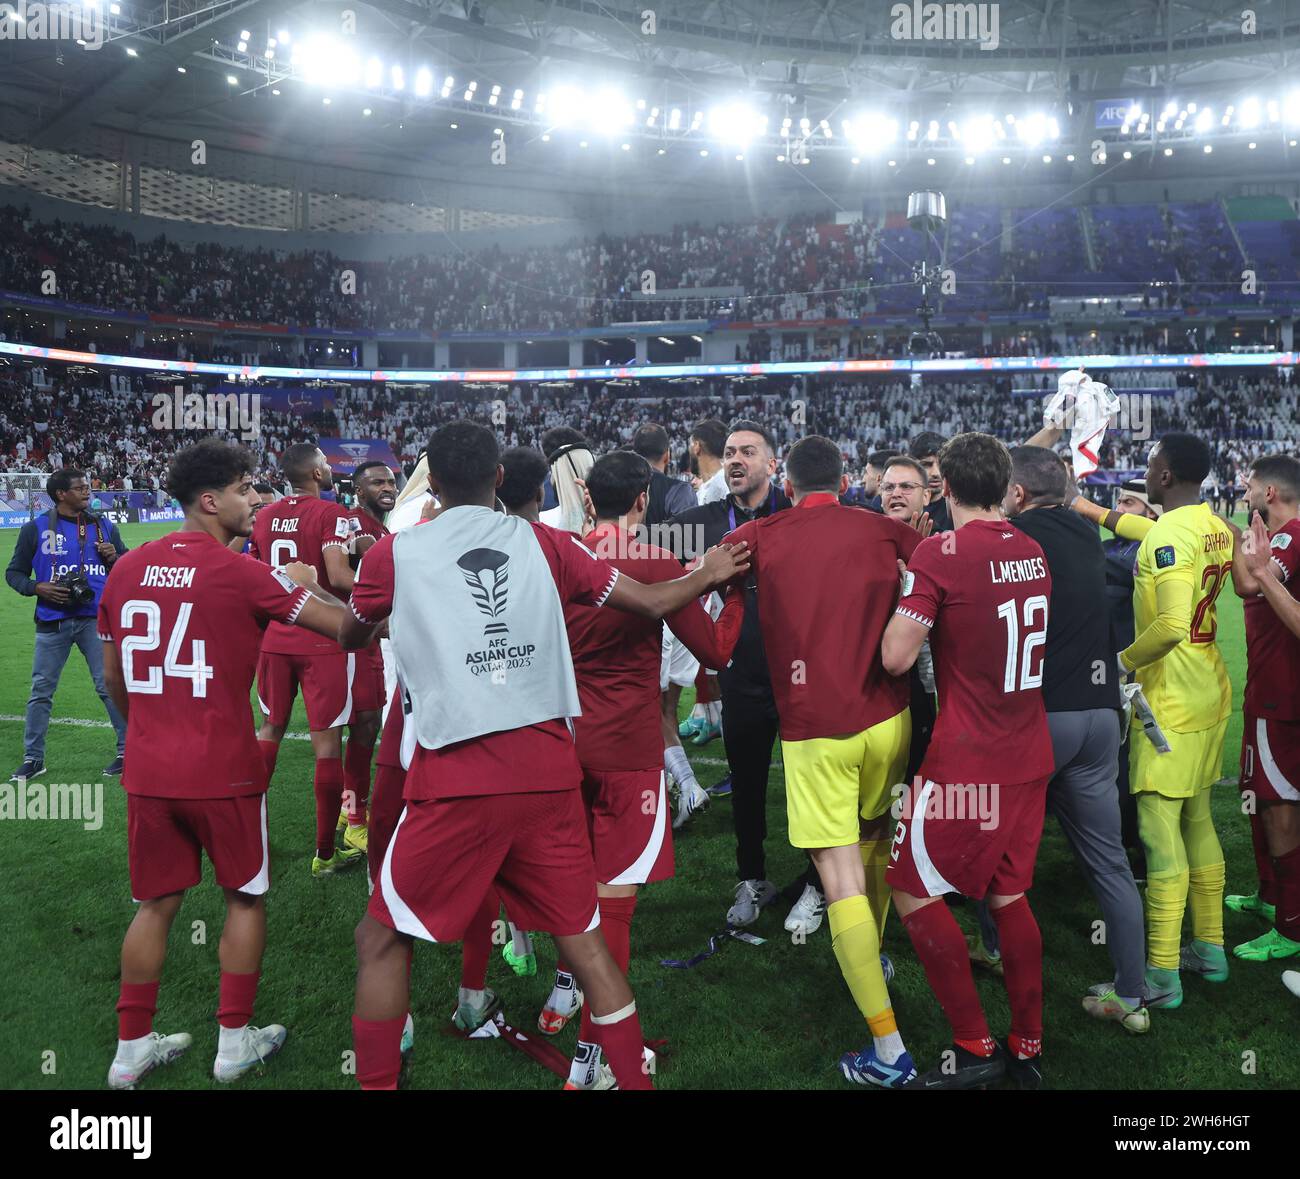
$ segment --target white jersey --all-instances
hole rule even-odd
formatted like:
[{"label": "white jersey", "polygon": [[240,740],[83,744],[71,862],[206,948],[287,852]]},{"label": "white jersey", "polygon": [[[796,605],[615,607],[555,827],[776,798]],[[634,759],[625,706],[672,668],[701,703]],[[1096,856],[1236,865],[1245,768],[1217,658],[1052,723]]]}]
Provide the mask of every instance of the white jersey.
[{"label": "white jersey", "polygon": [[697,501],[700,506],[726,498],[728,491],[724,470],[721,466],[708,480],[702,483],[697,492]]}]

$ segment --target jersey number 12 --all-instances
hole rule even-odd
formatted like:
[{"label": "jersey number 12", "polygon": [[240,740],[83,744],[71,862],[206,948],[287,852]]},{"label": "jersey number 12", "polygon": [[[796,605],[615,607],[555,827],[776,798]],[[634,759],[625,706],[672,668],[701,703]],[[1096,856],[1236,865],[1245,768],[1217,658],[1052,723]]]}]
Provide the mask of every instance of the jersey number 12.
[{"label": "jersey number 12", "polygon": [[[1037,670],[1032,670],[1034,651],[1045,644],[1048,608],[1048,598],[1043,595],[1033,595],[1023,601],[1023,644],[1021,640],[1017,604],[1014,599],[1001,603],[997,609],[998,616],[1004,620],[1007,628],[1007,652],[1004,670],[1004,693],[1041,687],[1043,675],[1041,656],[1038,661]],[[1036,617],[1039,625],[1035,629]]]}]

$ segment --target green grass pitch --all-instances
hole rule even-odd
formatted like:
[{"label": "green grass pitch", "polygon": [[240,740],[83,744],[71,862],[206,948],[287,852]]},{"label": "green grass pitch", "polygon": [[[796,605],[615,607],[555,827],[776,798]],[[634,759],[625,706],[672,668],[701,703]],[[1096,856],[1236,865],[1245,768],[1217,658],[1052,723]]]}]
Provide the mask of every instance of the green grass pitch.
[{"label": "green grass pitch", "polygon": [[[844,1086],[835,1067],[838,1056],[868,1039],[832,956],[828,926],[798,946],[781,930],[786,904],[773,905],[754,928],[766,944],[726,943],[718,954],[690,971],[665,969],[659,959],[692,956],[722,924],[735,881],[729,802],[720,799],[677,842],[677,877],[643,891],[634,927],[631,977],[646,1036],[670,1041],[657,1081],[661,1088],[798,1089]],[[0,896],[9,978],[0,1008],[7,1050],[0,1057],[0,1084],[6,1088],[69,1089],[101,1087],[115,1047],[119,941],[133,914],[126,867],[123,792],[109,778],[101,830],[66,821],[0,821],[0,855],[9,881]],[[1106,949],[1091,940],[1096,907],[1054,823],[1049,817],[1032,898],[1045,943],[1045,1066],[1052,1087],[1113,1090],[1278,1089],[1300,1083],[1295,1047],[1300,1007],[1280,984],[1281,965],[1233,962],[1230,981],[1217,987],[1189,978],[1182,1010],[1155,1013],[1150,1035],[1139,1038],[1088,1019],[1079,1005],[1087,986],[1111,976]],[[311,878],[313,807],[310,748],[305,740],[285,741],[270,796],[273,887],[268,899],[269,939],[255,1021],[284,1023],[290,1032],[285,1050],[262,1074],[239,1084],[254,1089],[350,1088],[356,1083],[347,1070],[354,971],[353,929],[367,902],[364,871],[321,882]],[[459,974],[459,948],[419,945],[415,955],[412,992],[418,1039],[409,1084],[429,1088],[556,1088],[558,1079],[500,1041],[461,1042],[445,1035]],[[197,1041],[188,1056],[147,1080],[148,1088],[211,1089],[222,904],[209,872],[185,902],[172,934],[156,1024],[161,1031],[189,1030]],[[0,746],[5,774],[21,761],[23,712],[30,682],[32,602],[6,591],[0,601]],[[895,914],[890,916],[884,942],[899,971],[891,990],[901,1030],[920,1067],[930,1067],[946,1044],[945,1023]],[[97,782],[114,751],[109,729],[55,723],[47,744],[48,782]],[[550,986],[553,952],[548,938],[538,937],[539,976],[518,980],[497,956],[488,970],[512,1023],[530,1029]],[[1255,883],[1248,828],[1231,785],[1215,788],[1216,820],[1227,858],[1229,891],[1252,891]],[[1240,604],[1229,588],[1220,599],[1220,638],[1238,702],[1224,750],[1224,773],[1236,773],[1245,649]],[[783,887],[801,871],[801,855],[787,845],[780,764],[773,768],[769,805],[769,875]],[[105,720],[80,657],[74,651],[55,701],[56,720]],[[977,982],[996,1035],[1006,1031],[1007,1009],[1002,982],[986,975]],[[701,782],[710,785],[724,773],[720,741],[695,760]],[[1262,931],[1256,919],[1226,913],[1229,947]],[[126,543],[136,545],[170,530],[158,525],[125,528]],[[557,1038],[561,1050],[572,1050],[576,1026]],[[957,909],[959,920],[973,930],[973,912]],[[300,703],[291,731],[305,728]],[[0,544],[6,562],[16,532]]]}]

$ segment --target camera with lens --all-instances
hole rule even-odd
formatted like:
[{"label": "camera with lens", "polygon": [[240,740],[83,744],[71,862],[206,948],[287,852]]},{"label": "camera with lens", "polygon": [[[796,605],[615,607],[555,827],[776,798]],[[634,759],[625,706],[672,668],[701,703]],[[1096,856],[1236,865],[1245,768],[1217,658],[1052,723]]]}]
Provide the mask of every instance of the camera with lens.
[{"label": "camera with lens", "polygon": [[52,584],[67,589],[69,596],[65,609],[79,609],[94,602],[95,592],[83,570],[73,570],[54,578]]}]

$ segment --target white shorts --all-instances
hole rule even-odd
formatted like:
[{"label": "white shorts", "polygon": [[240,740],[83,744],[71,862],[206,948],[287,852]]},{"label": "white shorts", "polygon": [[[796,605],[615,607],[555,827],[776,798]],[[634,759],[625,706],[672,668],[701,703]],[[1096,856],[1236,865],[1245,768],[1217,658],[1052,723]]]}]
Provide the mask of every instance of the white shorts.
[{"label": "white shorts", "polygon": [[660,687],[661,692],[667,691],[670,683],[684,688],[693,686],[699,671],[699,662],[665,624],[663,628],[661,654]]}]

